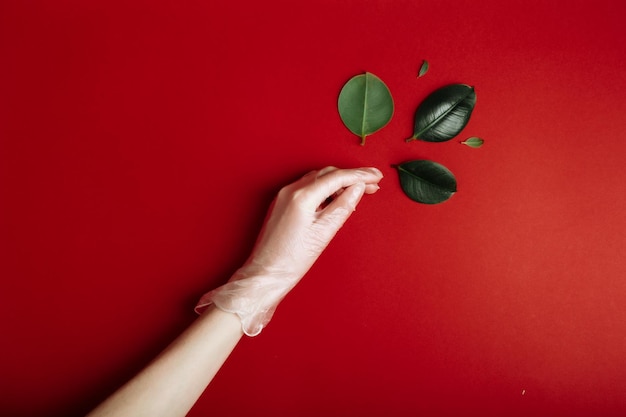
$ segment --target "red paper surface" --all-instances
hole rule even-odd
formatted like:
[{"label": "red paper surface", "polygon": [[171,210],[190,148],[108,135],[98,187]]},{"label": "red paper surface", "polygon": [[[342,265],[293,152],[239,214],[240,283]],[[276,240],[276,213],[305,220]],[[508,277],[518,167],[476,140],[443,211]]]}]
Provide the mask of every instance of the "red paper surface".
[{"label": "red paper surface", "polygon": [[[273,195],[282,186],[315,167],[374,165],[386,173],[379,193],[367,197],[312,270],[281,305],[269,327],[257,338],[243,340],[190,414],[278,416],[468,416],[614,416],[626,414],[625,219],[626,41],[623,26],[626,7],[622,1],[321,1],[317,2],[163,1],[14,1],[0,3],[0,218],[1,416],[82,416],[142,367],[194,319],[193,306],[202,293],[223,283],[248,254]],[[341,87],[352,75],[369,70],[387,82],[396,104],[393,121],[361,147],[337,116],[336,101]],[[415,108],[432,90],[455,81],[475,85],[478,99],[472,119],[457,139],[444,143],[403,142],[411,135]],[[460,191],[441,206],[418,205],[403,195],[391,164],[420,158],[438,161],[454,171]],[[486,140],[481,150],[465,147],[458,142],[475,134]],[[427,76],[416,78],[423,58],[431,62]]]}]

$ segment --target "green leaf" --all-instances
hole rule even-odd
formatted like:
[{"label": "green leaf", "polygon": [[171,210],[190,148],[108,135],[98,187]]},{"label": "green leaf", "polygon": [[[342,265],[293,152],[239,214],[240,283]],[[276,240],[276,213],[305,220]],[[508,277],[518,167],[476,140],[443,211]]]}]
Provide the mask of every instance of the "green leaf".
[{"label": "green leaf", "polygon": [[460,143],[467,145],[472,148],[479,148],[483,145],[484,141],[484,140],[478,137],[471,137]]},{"label": "green leaf", "polygon": [[353,133],[361,138],[361,145],[364,145],[366,136],[374,133],[381,129],[388,124],[392,117],[394,110],[394,104],[390,91],[383,81],[372,73],[367,72],[353,77],[343,86],[338,99],[338,109],[342,120],[346,127]]},{"label": "green leaf", "polygon": [[463,84],[452,84],[439,89],[429,95],[419,106],[415,114],[414,129],[414,135],[406,141],[408,142],[412,140],[419,139],[430,142],[441,142],[449,140],[456,136],[465,127],[468,122],[475,105],[476,99],[476,95],[473,87]]},{"label": "green leaf", "polygon": [[428,72],[429,68],[429,63],[427,60],[423,60],[423,61],[418,73],[418,78],[419,78],[423,76]]},{"label": "green leaf", "polygon": [[457,185],[455,176],[444,166],[438,163],[427,160],[414,160],[395,166],[398,171],[401,186],[405,194],[411,199],[417,202],[427,204],[435,204],[443,202],[449,199],[457,190]]}]

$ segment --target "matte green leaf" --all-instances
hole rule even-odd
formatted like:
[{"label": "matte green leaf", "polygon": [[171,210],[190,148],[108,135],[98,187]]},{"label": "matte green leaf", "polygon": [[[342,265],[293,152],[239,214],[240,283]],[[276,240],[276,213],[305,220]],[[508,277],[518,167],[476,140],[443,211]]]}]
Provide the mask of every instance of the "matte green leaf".
[{"label": "matte green leaf", "polygon": [[418,73],[418,78],[423,76],[428,72],[429,68],[429,64],[427,60],[423,60],[423,61]]},{"label": "matte green leaf", "polygon": [[471,137],[460,143],[467,145],[472,148],[479,148],[483,145],[484,141],[484,140],[478,137]]},{"label": "matte green leaf", "polygon": [[406,141],[418,139],[431,142],[441,142],[449,140],[456,136],[465,127],[468,122],[475,105],[476,99],[476,95],[473,87],[463,84],[454,84],[439,89],[429,95],[419,106],[415,114],[414,129],[414,135]]},{"label": "matte green leaf", "polygon": [[395,166],[398,171],[401,186],[405,194],[411,199],[417,202],[427,204],[436,204],[448,200],[457,190],[457,184],[455,176],[444,166],[438,163],[427,160],[414,160]]},{"label": "matte green leaf", "polygon": [[361,138],[361,145],[364,145],[366,136],[374,133],[381,129],[388,124],[392,117],[394,110],[394,104],[390,91],[383,81],[372,73],[367,72],[351,78],[343,87],[338,98],[338,109],[342,120],[346,127],[353,133]]}]

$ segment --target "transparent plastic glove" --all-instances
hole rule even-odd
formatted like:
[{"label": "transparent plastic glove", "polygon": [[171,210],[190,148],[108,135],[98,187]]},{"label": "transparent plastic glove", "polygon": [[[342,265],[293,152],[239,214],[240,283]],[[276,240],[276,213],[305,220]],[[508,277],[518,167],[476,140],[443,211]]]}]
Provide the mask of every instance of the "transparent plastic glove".
[{"label": "transparent plastic glove", "polygon": [[299,180],[282,188],[272,205],[251,255],[243,266],[235,272],[228,283],[202,296],[196,307],[196,312],[200,313],[213,303],[220,309],[237,314],[241,320],[244,333],[250,336],[258,335],[270,320],[278,304],[306,273],[355,209],[364,193],[373,194],[379,189],[377,184],[382,178],[381,172],[374,168],[342,169],[327,167],[321,170],[310,172]]}]

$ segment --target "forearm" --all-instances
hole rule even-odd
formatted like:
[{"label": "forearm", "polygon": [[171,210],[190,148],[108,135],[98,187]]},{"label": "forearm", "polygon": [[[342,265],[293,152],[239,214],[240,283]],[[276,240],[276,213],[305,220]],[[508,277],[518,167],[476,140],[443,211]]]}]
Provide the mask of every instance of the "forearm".
[{"label": "forearm", "polygon": [[241,320],[235,315],[212,307],[203,314],[162,353],[147,367],[115,393],[91,413],[90,417],[114,416],[118,417],[131,416],[135,417],[142,416],[185,416],[225,361],[242,336]]},{"label": "forearm", "polygon": [[310,172],[297,181],[282,188],[275,200],[249,260],[227,284],[204,295],[197,306],[197,312],[208,308],[197,321],[145,369],[91,413],[90,417],[185,416],[217,372],[243,334],[242,325],[250,336],[258,334],[270,320],[278,304],[289,291],[301,279],[355,209],[363,194],[373,194],[379,189],[378,184],[383,174],[375,168],[364,168],[343,170],[333,167],[327,167],[321,170]]}]

